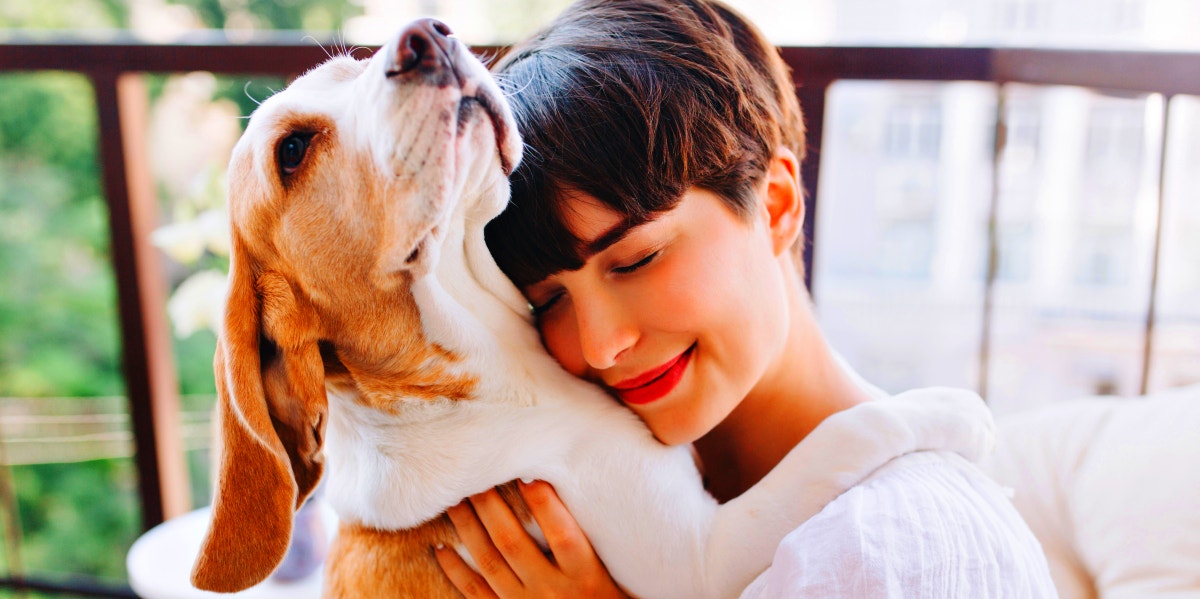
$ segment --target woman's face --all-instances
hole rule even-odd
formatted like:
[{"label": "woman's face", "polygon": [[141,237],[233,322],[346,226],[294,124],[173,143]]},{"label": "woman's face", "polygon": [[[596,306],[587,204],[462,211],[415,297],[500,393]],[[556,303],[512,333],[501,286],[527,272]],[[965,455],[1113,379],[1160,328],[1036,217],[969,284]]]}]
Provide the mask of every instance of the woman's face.
[{"label": "woman's face", "polygon": [[587,195],[578,195],[568,201],[566,225],[593,251],[580,270],[559,272],[522,290],[535,310],[541,335],[549,352],[572,374],[600,384],[640,415],[660,441],[671,445],[694,442],[718,425],[759,382],[781,353],[788,329],[785,280],[772,245],[766,210],[759,210],[749,222],[737,217],[717,196],[703,189],[691,188],[675,208],[640,226],[625,228],[622,216]]}]

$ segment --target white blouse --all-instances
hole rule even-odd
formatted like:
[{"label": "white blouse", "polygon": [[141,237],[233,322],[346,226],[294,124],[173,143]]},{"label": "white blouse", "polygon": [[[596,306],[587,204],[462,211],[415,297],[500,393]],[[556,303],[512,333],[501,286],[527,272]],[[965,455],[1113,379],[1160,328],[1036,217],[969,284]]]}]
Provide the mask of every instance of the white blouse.
[{"label": "white blouse", "polygon": [[741,599],[794,598],[1030,598],[1057,597],[1041,547],[1001,487],[960,456],[946,452],[914,452],[893,459],[868,478],[830,503],[817,515],[787,535],[778,547],[771,566],[745,589]]}]

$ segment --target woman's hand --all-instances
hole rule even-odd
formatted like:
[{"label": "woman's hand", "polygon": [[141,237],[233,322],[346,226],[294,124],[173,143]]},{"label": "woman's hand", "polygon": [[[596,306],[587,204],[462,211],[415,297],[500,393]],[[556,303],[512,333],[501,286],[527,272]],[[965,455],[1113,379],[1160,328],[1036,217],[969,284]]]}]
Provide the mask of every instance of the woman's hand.
[{"label": "woman's hand", "polygon": [[448,513],[458,535],[478,567],[478,572],[470,568],[452,547],[442,547],[435,551],[436,558],[453,585],[467,598],[486,597],[627,597],[612,579],[576,522],[548,483],[536,481],[531,483],[518,483],[518,488],[535,520],[542,530],[550,549],[550,556],[545,555],[497,492],[491,489],[449,509]]}]

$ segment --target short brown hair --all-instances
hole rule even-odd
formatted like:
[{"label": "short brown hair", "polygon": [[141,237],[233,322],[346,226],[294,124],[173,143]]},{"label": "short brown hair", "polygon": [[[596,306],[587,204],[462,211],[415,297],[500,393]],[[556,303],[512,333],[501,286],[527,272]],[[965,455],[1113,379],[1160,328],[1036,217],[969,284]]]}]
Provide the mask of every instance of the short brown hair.
[{"label": "short brown hair", "polygon": [[805,150],[803,121],[790,75],[778,52],[752,24],[728,7],[711,0],[582,0],[569,7],[549,26],[509,52],[494,69],[512,105],[526,147],[523,161],[511,176],[512,194],[508,208],[486,227],[486,240],[501,269],[519,286],[530,285],[558,271],[579,269],[588,257],[580,241],[563,225],[562,201],[580,192],[594,197],[636,226],[675,206],[689,187],[703,188],[719,195],[736,214],[748,219],[755,206],[754,188],[761,180],[777,147],[786,145],[801,160]]}]

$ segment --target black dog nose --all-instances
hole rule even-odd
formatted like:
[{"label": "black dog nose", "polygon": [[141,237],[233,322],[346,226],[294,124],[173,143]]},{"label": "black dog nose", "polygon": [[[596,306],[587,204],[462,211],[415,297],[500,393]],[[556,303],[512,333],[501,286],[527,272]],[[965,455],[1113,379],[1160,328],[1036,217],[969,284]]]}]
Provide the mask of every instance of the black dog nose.
[{"label": "black dog nose", "polygon": [[431,18],[424,18],[415,21],[407,26],[400,32],[396,53],[386,75],[392,77],[413,73],[418,73],[426,75],[438,73],[448,67],[453,43],[451,30],[443,23]]}]

